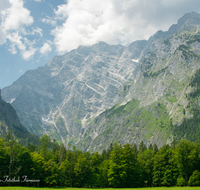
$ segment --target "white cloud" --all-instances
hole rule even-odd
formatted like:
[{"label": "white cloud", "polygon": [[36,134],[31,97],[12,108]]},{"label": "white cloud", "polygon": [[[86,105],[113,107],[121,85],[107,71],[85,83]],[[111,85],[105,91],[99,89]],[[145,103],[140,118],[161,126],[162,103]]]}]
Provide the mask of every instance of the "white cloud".
[{"label": "white cloud", "polygon": [[35,40],[33,41],[28,40],[25,36],[24,41],[24,43],[26,47],[26,49],[22,51],[21,52],[22,55],[25,60],[27,60],[31,58],[35,53],[37,50],[37,48],[34,48],[35,42],[36,44]]},{"label": "white cloud", "polygon": [[6,35],[4,31],[3,31],[1,27],[0,28],[0,45],[4,44],[5,42],[6,44]]},{"label": "white cloud", "polygon": [[53,19],[47,16],[47,17],[42,19],[42,23],[43,22],[47,24],[51,24],[49,25],[55,26],[56,25],[56,21]]},{"label": "white cloud", "polygon": [[37,2],[41,2],[41,0],[33,0]]},{"label": "white cloud", "polygon": [[33,29],[34,33],[32,34],[38,33],[42,38],[43,36],[42,30],[43,31],[42,29],[37,27],[36,29]]},{"label": "white cloud", "polygon": [[21,53],[23,58],[23,59],[27,60],[31,58],[35,53],[37,50],[37,48],[34,48],[35,43],[35,39],[31,41],[27,39],[26,35],[32,35],[39,34],[41,38],[43,36],[42,29],[38,27],[36,28],[32,28],[32,31],[27,30],[27,27],[33,24],[34,20],[32,16],[30,15],[30,11],[24,7],[24,3],[23,0],[7,0],[8,3],[9,1],[10,6],[5,7],[1,12],[1,18],[0,35],[2,32],[2,36],[4,36],[4,38],[0,37],[0,44],[6,43],[6,39],[8,39],[10,48],[8,49],[12,54],[16,54],[19,49]]},{"label": "white cloud", "polygon": [[[11,8],[11,5],[9,1],[10,0],[1,0],[0,3],[0,20],[1,22],[2,12],[2,11],[9,8],[10,6]],[[4,32],[2,26],[0,26],[0,45],[4,44],[5,42],[6,44],[6,35],[5,30]]]},{"label": "white cloud", "polygon": [[4,30],[8,31],[9,30],[18,30],[25,25],[26,26],[27,26],[31,25],[34,21],[32,16],[30,16],[30,11],[27,9],[23,7],[23,1],[21,0],[10,0],[10,2],[12,6],[9,8],[2,11],[2,17],[3,15],[2,21],[3,19],[2,25],[4,29]]},{"label": "white cloud", "polygon": [[13,32],[9,34],[8,33],[7,38],[10,40],[11,44],[9,51],[11,51],[12,54],[16,54],[17,53],[16,46],[22,51],[25,51],[26,50],[26,46],[24,45],[22,41],[22,37],[20,36],[18,32]]},{"label": "white cloud", "polygon": [[[171,24],[176,23],[177,19],[187,12],[196,11],[200,11],[200,1],[192,0],[116,0],[68,0],[67,3],[58,6],[55,11],[54,25],[57,20],[64,22],[60,25],[57,25],[52,31],[52,35],[54,35],[54,42],[59,52],[66,52],[78,47],[80,45],[90,45],[98,42],[99,41],[105,41],[111,44],[116,44],[120,43],[124,45],[139,39],[147,39],[158,30],[167,30]],[[50,20],[45,20],[46,23],[51,21]]]},{"label": "white cloud", "polygon": [[22,52],[23,59],[27,60],[31,58],[35,53],[37,50],[36,48],[30,47],[29,49]]},{"label": "white cloud", "polygon": [[47,43],[43,43],[45,44],[40,48],[40,52],[41,54],[45,54],[49,53],[52,49],[50,43],[51,42]]},{"label": "white cloud", "polygon": [[5,9],[9,8],[11,5],[9,1],[10,0],[1,0],[0,3],[0,12]]},{"label": "white cloud", "polygon": [[23,59],[27,60],[31,58],[35,53],[37,50],[37,49],[33,47],[35,43],[35,41],[32,42],[30,41],[25,37],[20,36],[18,32],[12,32],[12,33],[7,36],[7,37],[10,41],[11,43],[9,51],[13,54],[16,54],[17,52],[16,46],[19,50],[20,50],[22,55]]},{"label": "white cloud", "polygon": [[41,38],[42,36],[43,38],[43,30],[42,29],[37,27],[36,29],[34,28],[32,28],[32,31],[28,31],[28,33],[24,28],[22,31],[23,35],[32,35],[39,34]]}]

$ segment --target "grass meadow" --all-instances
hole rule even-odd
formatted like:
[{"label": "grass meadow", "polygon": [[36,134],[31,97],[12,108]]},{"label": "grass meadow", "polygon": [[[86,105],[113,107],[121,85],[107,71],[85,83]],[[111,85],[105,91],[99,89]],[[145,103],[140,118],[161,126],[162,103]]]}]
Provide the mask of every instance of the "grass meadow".
[{"label": "grass meadow", "polygon": [[[107,190],[122,190],[120,189],[127,190],[135,189],[142,190],[200,190],[200,187],[148,187],[146,188],[102,188],[100,189]],[[45,188],[29,187],[0,187],[0,190],[47,190],[51,189],[62,190],[66,189],[64,190],[89,190],[86,188],[58,188],[60,187],[56,188]],[[90,189],[94,189],[94,190],[97,188],[88,188]]]}]

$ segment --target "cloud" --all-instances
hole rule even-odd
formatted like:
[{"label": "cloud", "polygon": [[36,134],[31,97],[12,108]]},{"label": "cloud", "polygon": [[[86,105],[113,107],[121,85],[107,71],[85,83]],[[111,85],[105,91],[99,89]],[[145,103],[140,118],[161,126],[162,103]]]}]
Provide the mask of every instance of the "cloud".
[{"label": "cloud", "polygon": [[37,2],[41,2],[41,0],[33,0]]},{"label": "cloud", "polygon": [[11,44],[9,50],[12,54],[16,54],[17,52],[16,46],[19,50],[20,50],[22,55],[23,59],[27,60],[31,58],[35,53],[37,50],[37,48],[34,48],[35,41],[31,41],[29,40],[25,37],[20,36],[18,32],[13,32],[6,37],[10,40]]},{"label": "cloud", "polygon": [[47,17],[42,19],[42,22],[48,24],[49,24],[53,26],[57,25],[56,24],[56,20],[53,19],[47,16]]},{"label": "cloud", "polygon": [[[2,15],[2,11],[10,7],[11,7],[11,5],[9,1],[10,0],[1,0],[0,3],[0,22],[2,18],[1,19]],[[6,44],[6,35],[5,30],[4,32],[2,26],[0,26],[0,45],[4,44],[5,42]]]},{"label": "cloud", "polygon": [[[62,21],[62,24],[56,26],[51,32],[54,37],[54,43],[56,46],[58,52],[65,52],[76,48],[80,45],[91,45],[100,41],[104,41],[110,44],[117,44],[119,43],[125,45],[133,41],[140,39],[147,39],[158,30],[167,30],[172,24],[176,23],[177,19],[184,15],[187,12],[195,11],[200,12],[200,1],[192,0],[115,0],[68,0],[67,3],[58,6],[56,10],[54,10],[55,16],[53,22]],[[51,21],[46,20],[46,23]]]},{"label": "cloud", "polygon": [[35,53],[38,49],[33,46],[36,44],[35,40],[33,41],[28,40],[25,36],[24,40],[24,43],[26,47],[26,49],[22,51],[21,52],[22,55],[25,60],[27,60],[31,58]]},{"label": "cloud", "polygon": [[9,1],[10,0],[1,0],[0,3],[0,12],[5,9],[9,8],[11,5]]},{"label": "cloud", "polygon": [[13,30],[18,30],[25,25],[26,26],[27,26],[31,25],[34,21],[32,16],[30,16],[30,11],[27,9],[23,7],[23,1],[21,0],[10,0],[10,2],[12,6],[9,8],[2,11],[2,18],[3,22],[2,26],[6,31]]},{"label": "cloud", "polygon": [[16,46],[22,51],[25,51],[26,49],[26,47],[24,43],[23,45],[22,38],[19,34],[18,32],[11,32],[13,33],[9,33],[7,36],[7,37],[11,43],[9,51],[13,54],[16,54],[17,53]]},{"label": "cloud", "polygon": [[28,60],[34,55],[37,50],[36,48],[30,47],[29,49],[22,52],[23,59]]},{"label": "cloud", "polygon": [[40,48],[40,52],[41,54],[45,54],[49,53],[52,49],[50,43],[51,42],[47,43],[44,43],[42,47]]},{"label": "cloud", "polygon": [[6,38],[9,42],[9,49],[8,49],[12,54],[16,54],[19,49],[23,58],[23,59],[27,60],[31,58],[35,53],[38,49],[34,47],[35,43],[35,40],[29,41],[26,36],[39,34],[40,37],[44,36],[43,35],[43,31],[42,29],[38,27],[36,28],[32,28],[32,32],[26,29],[33,24],[34,20],[32,16],[31,17],[30,12],[26,7],[25,9],[23,0],[3,0],[8,3],[7,4],[1,11],[1,22],[2,20],[0,27],[0,44],[6,43]]},{"label": "cloud", "polygon": [[6,44],[6,35],[3,31],[1,27],[0,28],[0,45],[4,44],[5,42]]},{"label": "cloud", "polygon": [[24,29],[22,33],[25,35],[32,35],[39,34],[41,38],[42,36],[43,38],[43,30],[42,29],[37,27],[36,29],[34,28],[32,28],[32,31],[28,31],[28,32],[25,30]]}]

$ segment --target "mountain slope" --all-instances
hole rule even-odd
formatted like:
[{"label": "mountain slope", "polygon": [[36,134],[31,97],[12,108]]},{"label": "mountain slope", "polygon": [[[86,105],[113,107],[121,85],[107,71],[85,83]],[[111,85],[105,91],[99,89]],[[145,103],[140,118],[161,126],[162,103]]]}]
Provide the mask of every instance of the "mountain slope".
[{"label": "mountain slope", "polygon": [[139,143],[142,139],[147,144],[154,142],[161,146],[165,143],[173,140],[176,136],[174,127],[179,125],[186,119],[193,118],[193,113],[188,105],[191,101],[185,96],[194,89],[190,84],[191,78],[199,68],[200,43],[199,36],[200,15],[193,12],[185,15],[179,19],[176,25],[171,26],[169,30],[165,32],[159,31],[148,40],[138,41],[132,43],[127,47],[116,45],[112,46],[102,42],[89,47],[85,47],[81,46],[76,49],[62,56],[56,56],[48,63],[43,67],[27,72],[10,86],[3,89],[2,94],[4,100],[11,103],[16,110],[22,124],[32,133],[41,135],[48,134],[53,138],[66,143],[76,144],[80,149],[93,151],[96,150],[100,151],[108,146],[110,142],[117,141],[123,143]]},{"label": "mountain slope", "polygon": [[5,100],[11,103],[16,110],[22,124],[32,133],[41,135],[48,134],[52,137],[66,143],[75,141],[81,138],[86,126],[86,121],[94,117],[108,108],[112,106],[118,101],[119,97],[117,94],[118,89],[133,76],[133,74],[142,50],[146,47],[147,41],[142,40],[133,43],[128,47],[124,47],[120,45],[112,46],[102,42],[99,43],[90,47],[85,47],[81,46],[77,49],[70,52],[62,56],[55,56],[45,67],[41,67],[35,70],[27,72],[9,87],[3,88],[2,95]]},{"label": "mountain slope", "polygon": [[0,136],[3,137],[10,132],[11,133],[15,135],[21,144],[27,145],[28,143],[37,144],[39,143],[39,138],[36,136],[28,132],[21,124],[15,110],[14,109],[9,103],[4,102],[0,95]]},{"label": "mountain slope", "polygon": [[[186,15],[178,21],[183,24],[174,35],[167,39],[153,42],[154,48],[144,56],[137,68],[138,71],[133,81],[127,83],[119,93],[123,95],[122,102],[103,113],[89,124],[89,128],[85,133],[83,138],[76,144],[81,150],[100,151],[108,147],[111,142],[116,141],[123,144],[128,143],[134,143],[139,144],[142,140],[148,145],[151,143],[156,143],[160,146],[166,143],[170,143],[174,139],[179,139],[184,138],[195,141],[199,139],[199,117],[197,117],[199,113],[199,95],[196,90],[198,82],[191,82],[197,77],[200,66],[200,33],[199,29],[200,21],[200,14],[192,13]],[[193,125],[187,125],[190,121]],[[196,94],[195,96],[190,94]]]}]

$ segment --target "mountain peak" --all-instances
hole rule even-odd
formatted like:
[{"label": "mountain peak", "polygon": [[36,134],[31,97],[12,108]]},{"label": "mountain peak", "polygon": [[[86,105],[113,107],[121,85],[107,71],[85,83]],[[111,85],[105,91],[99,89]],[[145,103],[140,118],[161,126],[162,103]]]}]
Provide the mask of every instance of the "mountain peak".
[{"label": "mountain peak", "polygon": [[192,25],[196,25],[200,24],[200,14],[199,14],[195,12],[189,12],[191,13],[186,13],[185,15],[178,20],[178,25],[181,26],[187,23],[194,24]]}]

